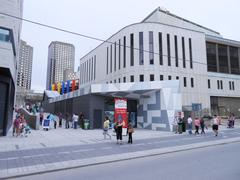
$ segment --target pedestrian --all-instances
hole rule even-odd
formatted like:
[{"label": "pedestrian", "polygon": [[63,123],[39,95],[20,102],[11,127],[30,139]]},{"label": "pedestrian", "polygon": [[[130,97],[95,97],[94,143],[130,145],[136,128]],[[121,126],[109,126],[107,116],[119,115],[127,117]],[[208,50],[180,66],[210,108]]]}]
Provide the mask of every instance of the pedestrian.
[{"label": "pedestrian", "polygon": [[63,116],[61,112],[59,115],[59,127],[62,127],[62,124]]},{"label": "pedestrian", "polygon": [[214,115],[212,128],[215,134],[215,136],[218,136],[218,133],[219,121],[216,115]]},{"label": "pedestrian", "polygon": [[131,123],[129,123],[127,131],[128,131],[128,143],[132,144],[132,134],[134,133],[134,129]]},{"label": "pedestrian", "polygon": [[122,115],[119,115],[116,125],[116,130],[117,144],[122,144],[122,133],[123,121],[121,117],[120,116]]},{"label": "pedestrian", "polygon": [[74,129],[77,129],[78,120],[78,116],[75,114],[73,114],[73,118],[71,119],[73,119],[73,123]]},{"label": "pedestrian", "polygon": [[199,134],[200,121],[198,117],[196,117],[194,122],[195,126],[195,135],[198,134]]},{"label": "pedestrian", "polygon": [[189,115],[187,120],[188,122],[188,132],[191,136],[192,132],[192,119],[190,115]]},{"label": "pedestrian", "polygon": [[84,128],[84,116],[83,112],[80,112],[79,117],[79,124],[82,129]]},{"label": "pedestrian", "polygon": [[54,129],[56,129],[57,125],[57,120],[56,119],[52,120],[54,121]]},{"label": "pedestrian", "polygon": [[205,124],[203,116],[200,121],[201,130],[201,134],[205,134],[204,127],[205,129]]},{"label": "pedestrian", "polygon": [[71,118],[69,114],[70,113],[66,113],[66,119],[65,128],[68,129],[69,127],[69,118]]},{"label": "pedestrian", "polygon": [[40,112],[40,125],[42,125],[43,117],[44,119],[43,113],[44,112]]},{"label": "pedestrian", "polygon": [[111,139],[111,135],[108,133],[109,127],[110,122],[108,117],[106,116],[104,120],[103,127],[103,131],[104,139],[106,139],[106,134],[109,138],[110,139]]}]

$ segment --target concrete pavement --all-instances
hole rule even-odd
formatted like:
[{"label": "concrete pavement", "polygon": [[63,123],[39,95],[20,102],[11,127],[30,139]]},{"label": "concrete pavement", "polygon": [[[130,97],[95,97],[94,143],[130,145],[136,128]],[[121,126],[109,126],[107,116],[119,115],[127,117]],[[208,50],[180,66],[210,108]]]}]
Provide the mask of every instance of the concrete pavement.
[{"label": "concrete pavement", "polygon": [[[6,154],[6,157],[2,157],[1,163],[7,162],[8,165],[4,168],[0,170],[0,178],[4,178],[21,176],[31,174],[46,172],[70,168],[86,166],[110,162],[120,161],[129,159],[168,153],[215,145],[226,143],[231,143],[240,141],[240,132],[236,131],[234,137],[228,138],[221,136],[220,138],[213,141],[210,140],[206,142],[199,142],[192,144],[178,145],[164,148],[164,147],[159,148],[155,147],[151,149],[142,149],[141,147],[145,145],[150,146],[150,140],[154,138],[173,137],[172,139],[179,137],[186,140],[186,137],[169,132],[162,132],[138,129],[134,132],[134,141],[139,141],[139,143],[133,144],[138,151],[130,152],[130,146],[123,146],[126,150],[116,154],[105,154],[95,157],[87,157],[79,159],[73,157],[69,159],[52,162],[45,162],[40,158],[36,160],[44,163],[38,162],[31,166],[28,161],[34,160],[32,154],[27,155],[23,154],[24,150],[31,150],[35,149],[38,151],[56,147],[60,149],[64,147],[80,145],[82,146],[75,150],[84,153],[84,147],[91,145],[95,145],[98,147],[97,143],[105,144],[98,148],[105,152],[112,147],[103,143],[115,144],[115,137],[110,140],[103,140],[102,130],[58,129],[53,129],[49,131],[33,131],[29,137],[13,137],[10,135],[6,137],[1,137],[0,142],[1,152]],[[8,152],[21,152],[19,159],[12,159],[17,157],[7,157]],[[22,166],[15,168],[8,163],[16,160],[22,163]],[[47,153],[43,153],[39,155],[33,155],[35,156],[48,157]],[[91,151],[91,148],[86,148],[85,154]],[[65,151],[59,152],[63,155],[71,151]],[[221,126],[220,130],[227,129],[226,126]],[[147,140],[145,144],[140,142],[146,140]],[[207,133],[209,134],[212,131],[209,129]],[[199,136],[194,139],[196,139],[204,136]],[[233,130],[229,129],[227,131],[231,132]],[[156,146],[153,141],[152,146]],[[149,145],[147,142],[149,138]]]}]

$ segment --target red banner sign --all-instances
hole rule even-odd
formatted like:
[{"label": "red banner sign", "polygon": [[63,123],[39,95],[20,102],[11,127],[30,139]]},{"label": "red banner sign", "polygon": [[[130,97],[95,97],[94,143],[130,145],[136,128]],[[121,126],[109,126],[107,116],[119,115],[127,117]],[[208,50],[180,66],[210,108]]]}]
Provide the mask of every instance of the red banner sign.
[{"label": "red banner sign", "polygon": [[127,99],[123,98],[115,98],[115,111],[114,115],[115,119],[115,122],[122,123],[123,123],[123,128],[127,128],[128,117],[127,116]]}]

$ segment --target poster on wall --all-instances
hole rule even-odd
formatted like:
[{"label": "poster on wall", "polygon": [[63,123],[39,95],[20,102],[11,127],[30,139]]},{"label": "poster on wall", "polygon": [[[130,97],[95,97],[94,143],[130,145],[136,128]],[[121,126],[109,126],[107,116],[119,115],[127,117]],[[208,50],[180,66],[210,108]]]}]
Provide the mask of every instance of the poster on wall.
[{"label": "poster on wall", "polygon": [[123,125],[123,129],[122,133],[123,135],[127,135],[128,118],[127,115],[127,99],[123,98],[115,98],[115,107],[114,120],[115,118],[114,122],[122,123]]}]

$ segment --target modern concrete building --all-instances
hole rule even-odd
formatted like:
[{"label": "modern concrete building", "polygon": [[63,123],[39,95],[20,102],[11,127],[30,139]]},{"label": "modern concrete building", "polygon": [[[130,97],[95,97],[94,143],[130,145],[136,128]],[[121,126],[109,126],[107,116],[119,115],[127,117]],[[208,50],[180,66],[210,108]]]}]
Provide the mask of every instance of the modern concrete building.
[{"label": "modern concrete building", "polygon": [[52,41],[54,42],[51,42],[48,48],[48,57],[47,76],[46,89],[50,89],[51,85],[55,83],[62,82],[64,79],[64,71],[66,70],[70,70],[74,71],[75,53],[75,49],[74,45],[66,43],[56,41]]},{"label": "modern concrete building", "polygon": [[[114,97],[122,97],[128,99],[128,107],[129,119],[136,121],[137,127],[158,130],[171,130],[174,116],[180,111],[184,112],[185,117],[189,114],[196,116],[214,114],[227,115],[231,112],[240,117],[240,42],[223,38],[220,33],[173,14],[168,11],[157,8],[141,22],[129,25],[121,29],[104,42],[80,59],[80,90],[49,100],[49,106],[53,112],[68,112],[77,113],[83,110],[89,119],[94,122],[93,127],[101,127],[94,124],[101,124],[102,119],[106,112],[114,112]],[[87,107],[83,107],[85,103]],[[73,107],[72,111],[69,107]]]},{"label": "modern concrete building", "polygon": [[23,7],[23,0],[9,0],[7,1],[1,1],[0,10],[1,14],[0,15],[0,136],[6,134],[12,123],[14,102],[16,85],[17,67],[17,63],[19,54],[19,50],[21,29],[21,24],[22,24],[21,20],[7,16],[10,15],[18,17],[22,17]]},{"label": "modern concrete building", "polygon": [[31,88],[32,67],[33,59],[33,47],[32,47],[26,43],[27,42],[21,40],[20,45],[20,52],[18,64],[17,81],[17,85],[18,87],[23,89],[30,90]]}]

